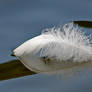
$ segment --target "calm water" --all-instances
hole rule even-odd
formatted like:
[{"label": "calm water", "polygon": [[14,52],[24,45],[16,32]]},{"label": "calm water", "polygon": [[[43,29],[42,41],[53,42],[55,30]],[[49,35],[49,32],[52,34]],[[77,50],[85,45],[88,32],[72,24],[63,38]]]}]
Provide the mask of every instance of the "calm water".
[{"label": "calm water", "polygon": [[[0,63],[10,60],[14,59],[14,58],[10,56],[12,50],[18,46],[25,41],[35,36],[40,34],[43,29],[48,28],[62,24],[66,23],[73,20],[92,20],[92,11],[91,13],[92,5],[92,1],[90,0],[0,0],[0,44],[0,53],[1,51],[0,59]],[[15,79],[2,82],[0,82],[0,92],[31,92],[29,91],[36,92],[60,92],[92,92],[92,72],[87,73],[89,74],[85,74],[82,76],[77,77],[70,80],[66,80],[60,79],[62,80],[57,80],[56,77],[50,76],[46,76],[40,75],[30,76],[23,78]],[[90,28],[90,30],[86,29],[84,29],[86,32],[88,34],[92,32]]]}]

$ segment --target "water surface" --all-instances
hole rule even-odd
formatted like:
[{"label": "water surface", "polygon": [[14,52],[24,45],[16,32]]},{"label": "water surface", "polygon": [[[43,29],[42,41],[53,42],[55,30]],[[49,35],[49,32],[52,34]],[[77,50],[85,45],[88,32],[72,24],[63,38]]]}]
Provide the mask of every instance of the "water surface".
[{"label": "water surface", "polygon": [[[43,29],[48,28],[62,24],[66,23],[73,20],[92,20],[92,12],[90,11],[92,8],[92,1],[90,0],[68,0],[70,1],[64,0],[21,0],[1,0],[0,3],[0,43],[1,41],[0,48],[0,53],[1,51],[0,59],[0,63],[6,62],[6,61],[14,59],[14,58],[10,56],[11,51],[25,41],[31,38],[40,34]],[[48,92],[54,91],[52,92],[62,92],[60,91],[67,92],[91,92],[92,90],[92,73],[91,71],[87,73],[89,74],[83,74],[83,76],[76,77],[71,79],[72,80],[66,80],[66,81],[62,79],[58,81],[55,76],[44,76],[39,74],[22,78],[16,79],[0,82],[0,91],[3,92],[27,92],[33,91],[34,92],[45,92],[49,91]],[[91,29],[84,29],[86,33],[86,34],[90,34],[92,32]]]}]

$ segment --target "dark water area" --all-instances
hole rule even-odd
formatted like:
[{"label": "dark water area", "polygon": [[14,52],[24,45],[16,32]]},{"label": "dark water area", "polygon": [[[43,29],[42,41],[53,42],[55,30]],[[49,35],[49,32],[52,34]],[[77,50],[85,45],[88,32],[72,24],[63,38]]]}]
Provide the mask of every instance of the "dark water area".
[{"label": "dark water area", "polygon": [[[92,21],[92,11],[91,13],[92,5],[92,1],[90,0],[0,0],[0,63],[2,63],[13,59],[15,58],[10,56],[12,50],[14,49],[25,41],[35,36],[39,35],[42,31],[43,29],[64,24],[74,20],[88,20]],[[72,79],[66,83],[63,79],[58,81],[55,76],[54,78],[53,76],[48,77],[41,75],[36,75],[30,76],[23,78],[16,79],[5,81],[0,83],[0,92],[31,92],[29,91],[36,92],[52,92],[50,91],[57,92],[91,92],[92,90],[92,72],[90,72],[85,76],[86,75],[73,79]],[[88,29],[82,28],[86,33],[87,34],[88,34],[92,33],[92,29]]]}]

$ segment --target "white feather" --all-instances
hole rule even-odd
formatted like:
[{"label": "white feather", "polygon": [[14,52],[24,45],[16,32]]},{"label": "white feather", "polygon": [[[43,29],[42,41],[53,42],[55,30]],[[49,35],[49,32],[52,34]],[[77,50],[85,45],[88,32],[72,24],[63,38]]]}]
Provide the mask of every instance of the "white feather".
[{"label": "white feather", "polygon": [[[20,46],[14,50],[14,53],[28,69],[29,69],[36,72],[41,72],[58,71],[62,70],[65,67],[69,67],[76,64],[77,62],[92,61],[92,47],[90,39],[84,33],[77,28],[79,27],[75,27],[74,28],[73,23],[68,23],[70,24],[66,24],[62,27],[48,29],[44,30],[47,31],[42,33],[42,34],[27,41]],[[45,57],[51,60],[46,60],[49,62],[45,63],[44,60],[40,58],[43,57]]]}]

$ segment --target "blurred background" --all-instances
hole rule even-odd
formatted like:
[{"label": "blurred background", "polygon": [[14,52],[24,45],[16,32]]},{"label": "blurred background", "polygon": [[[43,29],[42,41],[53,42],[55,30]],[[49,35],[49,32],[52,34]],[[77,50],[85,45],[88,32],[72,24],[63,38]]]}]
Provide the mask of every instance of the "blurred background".
[{"label": "blurred background", "polygon": [[5,62],[9,60],[13,59],[10,55],[12,50],[14,49],[25,41],[32,38],[33,37],[39,35],[42,31],[43,29],[47,28],[51,28],[51,27],[67,23],[74,20],[91,20],[92,18],[92,11],[91,13],[92,5],[92,1],[90,0],[0,0],[0,53],[1,51],[0,59],[0,63]]},{"label": "blurred background", "polygon": [[[74,20],[88,20],[92,21],[92,11],[91,13],[92,5],[92,0],[0,0],[0,63],[2,63],[13,59],[15,58],[10,56],[12,50],[14,49],[25,41],[32,38],[33,37],[39,35],[42,31],[43,29],[64,24]],[[88,73],[88,76],[85,77],[83,76],[76,79],[69,80],[67,84],[66,81],[62,80],[56,80],[56,78],[52,76],[47,77],[39,74],[22,78],[10,80],[2,82],[0,82],[0,92],[30,92],[30,90],[33,92],[76,92],[92,92],[92,73]],[[90,30],[88,29],[83,29],[86,30]]]}]

